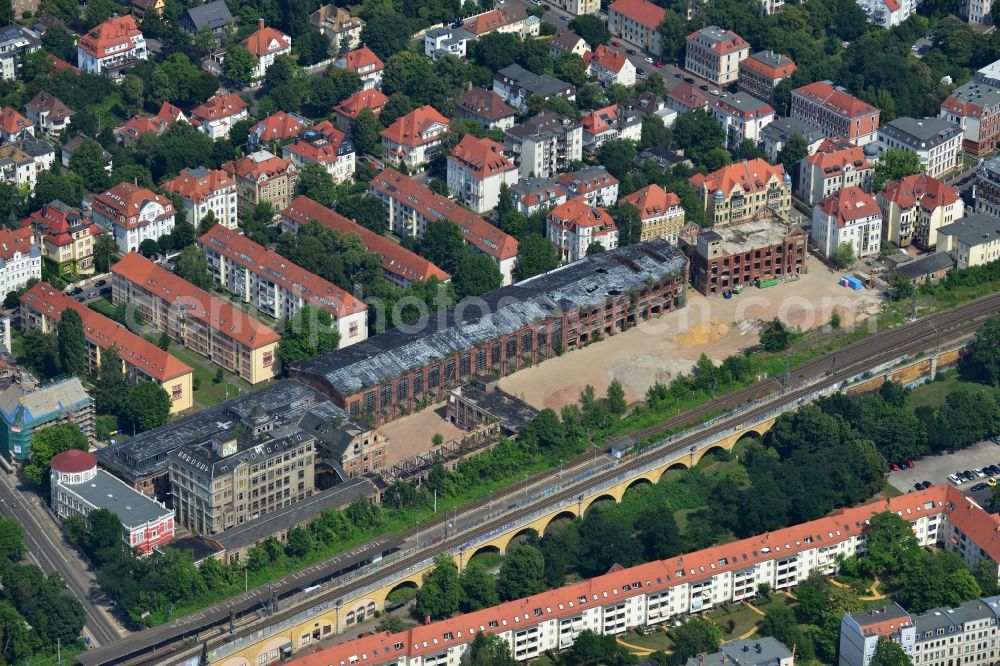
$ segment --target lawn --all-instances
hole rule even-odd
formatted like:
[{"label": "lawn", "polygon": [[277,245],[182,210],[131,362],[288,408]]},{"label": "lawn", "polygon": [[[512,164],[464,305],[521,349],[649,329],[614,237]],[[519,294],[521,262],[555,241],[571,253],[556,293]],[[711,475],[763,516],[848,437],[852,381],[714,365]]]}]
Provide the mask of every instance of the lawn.
[{"label": "lawn", "polygon": [[236,397],[241,392],[245,393],[253,390],[250,384],[227,372],[223,372],[223,381],[218,383],[214,381],[219,367],[204,357],[174,342],[169,348],[168,352],[194,369],[194,376],[201,385],[194,392],[195,407],[202,408],[214,405],[222,402],[228,398]]},{"label": "lawn", "polygon": [[649,650],[669,652],[673,651],[674,645],[666,632],[666,627],[660,626],[650,630],[647,634],[641,635],[634,631],[626,633],[618,637],[621,641],[630,645]]},{"label": "lawn", "polygon": [[115,321],[117,321],[118,313],[118,309],[108,300],[104,298],[99,298],[88,303],[88,307],[98,313]]},{"label": "lawn", "polygon": [[964,390],[991,393],[995,398],[1000,397],[997,389],[975,382],[964,380],[957,371],[951,371],[941,375],[942,379],[926,383],[913,389],[909,395],[907,401],[908,406],[914,409],[923,406],[939,407],[944,404],[947,395],[955,391]]},{"label": "lawn", "polygon": [[710,612],[707,617],[723,630],[723,641],[735,640],[747,632],[756,627],[762,616],[751,610],[746,604],[741,603]]}]

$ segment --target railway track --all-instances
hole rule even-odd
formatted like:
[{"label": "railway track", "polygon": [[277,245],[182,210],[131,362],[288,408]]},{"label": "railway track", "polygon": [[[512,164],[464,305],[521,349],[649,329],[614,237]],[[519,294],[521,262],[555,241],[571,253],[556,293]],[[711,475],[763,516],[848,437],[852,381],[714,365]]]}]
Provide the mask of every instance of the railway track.
[{"label": "railway track", "polygon": [[[680,438],[666,446],[640,452],[636,457],[548,495],[541,501],[528,503],[406,556],[338,587],[325,590],[308,600],[311,605],[334,601],[370,584],[389,580],[413,566],[442,552],[455,552],[461,546],[508,524],[515,523],[546,505],[553,505],[578,496],[583,489],[629,473],[653,460],[688,451],[692,444],[711,436],[732,432],[734,425],[759,419],[780,404],[792,404],[820,389],[830,387],[873,367],[899,357],[933,349],[938,344],[973,333],[985,318],[1000,313],[1000,294],[996,294],[874,334],[837,351],[826,354],[795,368],[794,374],[806,381],[821,377],[819,382],[788,390],[780,403],[772,402],[750,407],[738,414],[723,418],[709,427]],[[231,641],[234,637],[218,631],[219,625],[228,626],[231,612],[240,617],[257,611],[261,599],[254,599],[245,604],[223,603],[195,614],[199,623],[182,630],[165,625],[133,634],[122,640],[81,655],[78,660],[85,666],[112,664],[135,666],[178,663],[200,653],[203,641],[210,650]],[[679,426],[689,424],[715,411],[743,406],[783,389],[777,378],[769,378],[678,416],[615,441],[609,447],[652,438]],[[238,628],[235,637],[247,635],[299,613],[306,604],[298,604]],[[331,574],[315,564],[317,575],[295,579],[293,589],[329,580]],[[518,488],[494,498],[493,503],[502,504],[521,495]],[[442,527],[447,518],[420,529],[426,533]],[[484,500],[464,509],[463,514],[486,508]],[[554,470],[536,475],[530,482],[559,474]],[[198,644],[189,644],[194,637]]]}]

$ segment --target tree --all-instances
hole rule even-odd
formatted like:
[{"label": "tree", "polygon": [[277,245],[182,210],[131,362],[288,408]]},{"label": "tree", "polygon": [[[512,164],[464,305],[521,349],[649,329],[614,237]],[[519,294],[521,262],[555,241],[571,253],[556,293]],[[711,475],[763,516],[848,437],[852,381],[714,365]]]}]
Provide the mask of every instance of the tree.
[{"label": "tree", "polygon": [[198,235],[203,235],[209,231],[218,224],[218,223],[213,210],[209,210],[199,223],[197,231]]},{"label": "tree", "polygon": [[689,658],[702,653],[712,653],[718,650],[722,636],[719,627],[701,618],[690,618],[678,627],[671,628],[668,633],[675,645],[675,650],[672,656],[673,664],[684,664]]},{"label": "tree", "polygon": [[94,140],[85,137],[69,160],[69,169],[77,173],[82,177],[85,188],[92,192],[103,192],[108,186],[108,173],[106,169],[106,162],[103,148]]},{"label": "tree", "polygon": [[636,145],[634,141],[626,139],[611,139],[602,143],[597,151],[598,162],[606,167],[609,172],[620,180],[624,180],[633,168],[633,162],[636,156]]},{"label": "tree", "polygon": [[583,14],[572,19],[569,24],[570,29],[584,39],[592,50],[597,48],[598,44],[606,44],[611,38],[611,34],[604,22],[598,16],[587,14]]},{"label": "tree", "polygon": [[875,166],[873,181],[873,191],[881,190],[887,180],[898,180],[907,176],[921,173],[925,170],[916,153],[899,148],[890,148],[880,154],[879,159]]},{"label": "tree", "polygon": [[128,382],[123,371],[122,360],[118,352],[116,344],[102,351],[94,389],[95,408],[98,413],[116,415],[120,413],[122,401],[127,392]]},{"label": "tree", "polygon": [[462,663],[471,666],[516,666],[520,663],[512,656],[509,643],[499,636],[478,631]]},{"label": "tree", "polygon": [[458,272],[460,264],[465,254],[465,243],[460,227],[450,220],[444,219],[434,221],[427,225],[424,233],[417,246],[418,253],[454,276]]},{"label": "tree", "polygon": [[84,22],[88,30],[93,27],[107,20],[116,12],[118,8],[112,0],[91,0],[86,3]]},{"label": "tree", "polygon": [[871,576],[895,576],[913,564],[920,552],[920,547],[911,527],[904,519],[895,513],[886,511],[877,513],[870,518],[868,527],[865,532],[867,553],[860,561],[860,568]]},{"label": "tree", "polygon": [[244,84],[248,84],[253,82],[255,76],[254,71],[257,65],[257,58],[248,50],[237,42],[229,46],[226,52],[222,67],[223,74],[230,79],[238,83]]},{"label": "tree", "polygon": [[67,308],[62,314],[57,329],[57,349],[63,371],[67,374],[78,377],[82,377],[86,369],[87,357],[87,345],[81,317],[77,311]]},{"label": "tree", "polygon": [[849,242],[842,242],[838,247],[833,258],[837,268],[842,270],[850,267],[854,264],[856,257],[853,244]]},{"label": "tree", "polygon": [[87,437],[76,423],[67,423],[46,427],[33,433],[29,453],[29,462],[24,468],[25,477],[36,484],[45,485],[49,482],[49,471],[51,458],[57,454],[72,449],[87,451],[89,444]]},{"label": "tree", "polygon": [[557,268],[559,264],[558,251],[553,243],[539,234],[532,233],[519,240],[519,248],[517,269],[517,280],[524,280],[534,276]]},{"label": "tree", "polygon": [[196,245],[187,245],[179,254],[176,260],[176,275],[202,289],[211,289],[212,279],[208,271],[207,262],[200,248]]},{"label": "tree", "polygon": [[977,330],[972,352],[969,357],[969,366],[973,368],[991,384],[995,386],[1000,384],[1000,317],[991,317]]},{"label": "tree", "polygon": [[[169,236],[170,247],[174,250],[182,250],[191,247],[195,247],[196,231],[192,223],[186,220],[182,221],[177,221]],[[175,209],[179,211],[184,207],[175,204]],[[209,214],[215,215],[209,210]]]},{"label": "tree", "polygon": [[336,187],[330,175],[322,165],[316,164],[311,164],[299,170],[296,188],[297,193],[307,196],[324,206],[328,206],[336,200]]},{"label": "tree", "polygon": [[470,612],[487,608],[498,604],[500,600],[496,590],[496,579],[480,562],[473,560],[465,568],[460,577],[460,582],[462,590],[462,597],[461,608],[462,612]]},{"label": "tree", "polygon": [[19,560],[23,555],[25,551],[25,546],[23,530],[17,520],[0,515],[0,559],[15,561]]},{"label": "tree", "polygon": [[117,252],[117,247],[113,238],[108,233],[99,233],[94,240],[94,251],[93,249],[95,270],[99,273],[106,273],[109,271]]},{"label": "tree", "polygon": [[669,511],[661,511],[657,506],[641,513],[637,518],[636,525],[640,532],[644,555],[645,559],[649,561],[664,559],[678,555],[683,551],[683,541],[673,513]]},{"label": "tree", "polygon": [[801,646],[803,642],[803,634],[797,623],[794,612],[789,607],[782,605],[774,605],[768,609],[765,616],[759,626],[759,633],[764,636],[771,636],[787,646]]},{"label": "tree", "polygon": [[620,382],[615,378],[609,385],[607,389],[607,401],[609,410],[612,415],[619,417],[625,414],[628,408],[628,404],[625,398],[624,390]]},{"label": "tree", "polygon": [[459,611],[462,597],[462,590],[459,582],[457,566],[448,556],[442,554],[435,557],[435,566],[425,578],[424,583],[418,592],[416,599],[416,609],[419,616],[429,617],[433,619],[440,619],[448,617]]},{"label": "tree", "polygon": [[793,340],[793,335],[787,325],[776,317],[769,322],[762,322],[760,333],[760,340],[765,349],[771,352],[782,351],[788,348]]},{"label": "tree", "polygon": [[507,601],[524,597],[544,591],[546,588],[544,580],[544,559],[540,549],[528,544],[523,544],[508,551],[502,562],[496,583],[498,593],[501,599]]},{"label": "tree", "polygon": [[63,174],[59,165],[55,163],[51,169],[41,172],[36,183],[32,198],[33,206],[39,206],[55,200],[59,200],[72,206],[78,205],[82,200],[84,187],[82,177],[74,171],[71,170]]},{"label": "tree", "polygon": [[606,251],[604,245],[597,241],[592,241],[586,249],[585,256],[590,256],[602,253]]},{"label": "tree", "polygon": [[380,235],[388,231],[387,216],[387,206],[381,199],[363,194],[355,194],[338,199],[336,207],[338,212],[373,232]]},{"label": "tree", "polygon": [[156,255],[160,251],[160,247],[156,240],[148,238],[142,241],[139,246],[139,251],[141,255],[147,258],[150,258]]},{"label": "tree", "polygon": [[286,547],[288,555],[294,558],[300,559],[306,556],[315,548],[316,544],[315,539],[310,531],[300,526],[290,529],[287,536],[287,545]]},{"label": "tree", "polygon": [[511,33],[491,32],[471,43],[470,47],[472,59],[481,66],[493,72],[497,71],[515,63],[521,54],[523,46],[521,39],[516,35]]},{"label": "tree", "polygon": [[59,363],[57,354],[55,337],[50,333],[46,333],[39,329],[31,329],[24,334],[24,363],[35,373],[44,378],[54,377],[59,371]]},{"label": "tree", "polygon": [[801,160],[805,158],[808,154],[808,145],[805,140],[801,135],[796,133],[790,136],[788,140],[778,154],[778,161],[793,180],[793,182],[798,182],[796,177]]},{"label": "tree", "polygon": [[913,666],[913,662],[900,645],[886,638],[880,638],[877,643],[875,651],[870,663],[871,666]]},{"label": "tree", "polygon": [[659,27],[659,33],[661,37],[662,58],[673,61],[678,61],[685,49],[687,30],[683,18],[673,11],[667,11]]},{"label": "tree", "polygon": [[463,249],[463,256],[459,265],[453,276],[458,297],[463,298],[474,296],[480,296],[501,287],[503,282],[503,278],[495,261],[488,255]]},{"label": "tree", "polygon": [[366,23],[361,34],[361,41],[374,51],[383,61],[387,60],[395,54],[405,49],[413,32],[406,17],[388,4],[379,4],[366,17]]},{"label": "tree", "polygon": [[597,506],[589,512],[586,520],[578,528],[581,545],[577,568],[583,576],[592,576],[605,573],[616,564],[626,567],[634,565],[641,559],[640,545],[633,537],[631,528],[615,516],[613,512]]},{"label": "tree", "polygon": [[131,387],[124,399],[122,406],[122,416],[125,422],[125,427],[132,430],[136,433],[156,428],[166,423],[169,417],[171,406],[170,395],[159,385],[151,381],[142,381]]},{"label": "tree", "polygon": [[377,155],[382,153],[380,133],[383,129],[378,119],[372,111],[366,108],[359,113],[351,129],[351,137],[357,152]]},{"label": "tree", "polygon": [[334,350],[339,346],[340,336],[334,325],[330,313],[318,307],[307,305],[302,307],[292,316],[287,319],[278,348],[278,356],[286,367],[298,360],[309,359]]}]

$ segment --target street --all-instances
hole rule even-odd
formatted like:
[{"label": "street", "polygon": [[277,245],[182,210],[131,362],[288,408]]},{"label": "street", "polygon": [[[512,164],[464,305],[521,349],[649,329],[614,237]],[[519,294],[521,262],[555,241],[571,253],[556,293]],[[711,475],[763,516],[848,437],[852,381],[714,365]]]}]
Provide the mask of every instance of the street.
[{"label": "street", "polygon": [[27,558],[47,574],[56,572],[61,575],[69,590],[83,605],[86,612],[85,632],[89,634],[96,644],[105,645],[127,634],[99,601],[103,596],[86,564],[64,540],[60,528],[40,504],[41,500],[34,492],[21,492],[17,487],[16,477],[6,473],[0,473],[0,512],[16,519],[23,526]]}]

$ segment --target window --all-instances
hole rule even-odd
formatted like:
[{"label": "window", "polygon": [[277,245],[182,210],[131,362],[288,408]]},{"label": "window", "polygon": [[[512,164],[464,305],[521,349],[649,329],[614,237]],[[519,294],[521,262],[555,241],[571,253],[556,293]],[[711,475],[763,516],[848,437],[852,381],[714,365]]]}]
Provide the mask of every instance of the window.
[{"label": "window", "polygon": [[484,372],[486,367],[486,349],[479,349],[476,353],[476,368],[478,373]]},{"label": "window", "polygon": [[459,373],[460,377],[464,377],[470,375],[471,359],[470,355],[466,354],[461,357]]},{"label": "window", "polygon": [[405,402],[407,397],[408,387],[408,380],[404,378],[399,381],[396,388],[397,398],[397,402]]},{"label": "window", "polygon": [[438,387],[440,383],[440,372],[439,368],[434,368],[429,371],[428,376],[428,389],[434,389]]}]

